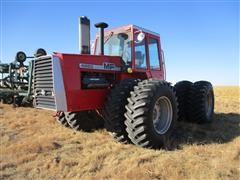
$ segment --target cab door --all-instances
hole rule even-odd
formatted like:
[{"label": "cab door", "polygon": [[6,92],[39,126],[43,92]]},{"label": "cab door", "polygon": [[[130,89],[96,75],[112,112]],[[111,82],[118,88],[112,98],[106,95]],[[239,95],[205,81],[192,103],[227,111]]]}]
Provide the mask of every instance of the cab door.
[{"label": "cab door", "polygon": [[149,67],[150,72],[152,77],[154,78],[158,78],[159,79],[164,80],[164,70],[162,60],[161,51],[160,42],[160,38],[156,36],[149,34],[148,39],[147,47],[148,51]]}]

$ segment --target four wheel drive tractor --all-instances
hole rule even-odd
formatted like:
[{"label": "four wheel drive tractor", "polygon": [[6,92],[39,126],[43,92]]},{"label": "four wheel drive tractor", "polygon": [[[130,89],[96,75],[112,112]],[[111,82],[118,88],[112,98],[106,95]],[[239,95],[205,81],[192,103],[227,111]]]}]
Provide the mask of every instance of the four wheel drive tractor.
[{"label": "four wheel drive tractor", "polygon": [[157,148],[162,148],[171,136],[177,120],[183,120],[201,123],[211,121],[214,107],[214,98],[212,85],[208,82],[204,81],[200,81],[193,83],[186,81],[179,82],[173,87],[170,83],[165,80],[165,72],[164,63],[159,34],[134,25],[129,25],[109,30],[103,30],[109,26],[105,23],[98,23],[94,25],[101,30],[97,33],[93,49],[93,54],[90,54],[90,23],[89,19],[85,17],[80,17],[80,50],[81,54],[75,54],[55,53],[51,55],[42,56],[34,60],[34,103],[36,108],[40,108],[49,109],[57,111],[57,120],[62,124],[77,130],[82,129],[90,130],[92,120],[104,121],[105,127],[113,136],[116,140],[126,143],[133,143],[142,147]]}]

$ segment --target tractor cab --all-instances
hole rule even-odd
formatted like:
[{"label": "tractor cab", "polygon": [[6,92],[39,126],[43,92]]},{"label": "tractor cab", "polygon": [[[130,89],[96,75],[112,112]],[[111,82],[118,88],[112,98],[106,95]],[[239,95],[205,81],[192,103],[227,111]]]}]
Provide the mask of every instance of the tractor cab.
[{"label": "tractor cab", "polygon": [[119,56],[121,57],[124,68],[128,73],[135,72],[144,72],[148,74],[147,76],[159,78],[164,80],[163,65],[163,58],[161,52],[160,38],[159,34],[143,28],[133,25],[128,25],[109,30],[105,30],[104,32],[103,47],[104,45],[103,54],[101,51],[101,41],[100,34],[102,33],[97,33],[93,49],[93,54],[96,55]]}]

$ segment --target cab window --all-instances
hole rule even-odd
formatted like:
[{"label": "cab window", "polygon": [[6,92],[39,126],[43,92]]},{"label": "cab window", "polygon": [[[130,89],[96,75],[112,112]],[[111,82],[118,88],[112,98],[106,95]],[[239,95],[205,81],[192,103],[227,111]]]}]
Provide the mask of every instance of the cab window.
[{"label": "cab window", "polygon": [[[125,63],[125,65],[130,65],[131,61],[131,34],[128,32],[126,32],[115,34],[113,32],[108,35],[104,37],[104,53],[105,55],[114,56],[118,56],[122,57],[122,58]],[[96,54],[100,54],[99,38],[98,38],[96,42]]]},{"label": "cab window", "polygon": [[150,69],[155,70],[160,70],[159,56],[158,45],[157,39],[151,38],[150,37],[148,43],[149,51],[149,55],[150,65]]},{"label": "cab window", "polygon": [[135,67],[138,69],[145,69],[147,68],[146,61],[146,55],[145,42],[145,38],[143,41],[139,42],[137,42],[137,33],[134,38],[135,38]]}]

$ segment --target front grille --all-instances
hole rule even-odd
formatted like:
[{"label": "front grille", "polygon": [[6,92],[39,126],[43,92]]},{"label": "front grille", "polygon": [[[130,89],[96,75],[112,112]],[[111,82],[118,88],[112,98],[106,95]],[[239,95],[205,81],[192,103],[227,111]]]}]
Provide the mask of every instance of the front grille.
[{"label": "front grille", "polygon": [[35,103],[35,107],[40,108],[55,109],[56,107],[53,86],[53,76],[52,57],[50,56],[44,56],[46,57],[41,57],[35,60],[34,63],[34,88],[35,100],[34,98]]}]

